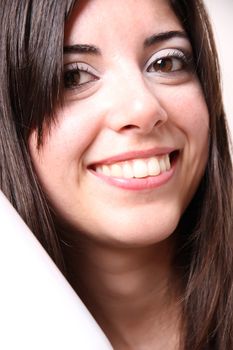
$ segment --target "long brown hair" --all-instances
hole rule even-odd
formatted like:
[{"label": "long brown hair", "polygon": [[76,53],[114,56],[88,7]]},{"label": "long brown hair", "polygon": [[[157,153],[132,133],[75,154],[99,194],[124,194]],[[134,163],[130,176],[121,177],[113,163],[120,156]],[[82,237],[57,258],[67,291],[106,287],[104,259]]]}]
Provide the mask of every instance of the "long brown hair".
[{"label": "long brown hair", "polygon": [[[208,162],[205,173],[197,192],[182,218],[177,231],[177,254],[175,260],[176,267],[183,280],[184,292],[182,297],[184,329],[184,350],[226,350],[233,349],[233,294],[232,287],[233,283],[232,268],[233,264],[232,245],[233,214],[232,205],[232,167],[229,146],[229,139],[221,95],[219,68],[213,36],[206,12],[201,0],[171,0],[171,4],[189,37],[193,48],[197,74],[202,85],[210,116],[210,141]],[[38,131],[39,139],[42,143],[43,124],[55,121],[53,114],[55,105],[61,101],[61,89],[62,81],[64,24],[75,0],[45,0],[41,1],[23,0],[10,2],[1,0],[0,8],[0,172],[0,187],[61,270],[65,269],[58,237],[49,206],[38,182],[31,163],[27,144],[29,132],[35,127]]]},{"label": "long brown hair", "polygon": [[196,194],[180,223],[182,228],[179,232],[180,236],[177,243],[177,265],[183,266],[183,277],[185,288],[183,299],[184,320],[186,326],[185,349],[195,349],[222,350],[233,349],[233,257],[232,253],[233,221],[232,191],[233,187],[232,166],[229,145],[229,135],[222,100],[218,57],[209,20],[202,1],[196,0],[187,1],[172,1],[173,8],[189,37],[193,48],[197,74],[201,83],[210,115],[210,142],[208,162],[204,176]]},{"label": "long brown hair", "polygon": [[52,118],[54,106],[59,98],[60,79],[62,70],[64,25],[65,20],[72,6],[73,0],[58,0],[54,1],[46,0],[40,1],[23,0],[19,1],[1,1],[0,21],[1,25],[0,36],[0,156],[0,185],[2,190],[53,259],[60,269],[65,270],[59,242],[48,205],[41,190],[33,170],[28,150],[27,143],[29,133],[32,128],[37,128],[41,140],[42,126],[46,118]]}]

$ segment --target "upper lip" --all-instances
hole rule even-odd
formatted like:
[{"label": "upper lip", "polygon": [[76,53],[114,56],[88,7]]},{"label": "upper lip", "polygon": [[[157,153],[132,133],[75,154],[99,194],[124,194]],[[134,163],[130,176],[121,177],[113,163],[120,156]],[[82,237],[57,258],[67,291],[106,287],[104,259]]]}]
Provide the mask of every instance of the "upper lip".
[{"label": "upper lip", "polygon": [[167,154],[169,154],[175,151],[178,151],[178,149],[169,147],[162,147],[158,148],[154,148],[146,150],[129,151],[113,156],[93,162],[90,166],[107,165],[113,164],[113,163],[125,161],[134,159],[138,159],[147,158],[155,156],[161,156]]}]

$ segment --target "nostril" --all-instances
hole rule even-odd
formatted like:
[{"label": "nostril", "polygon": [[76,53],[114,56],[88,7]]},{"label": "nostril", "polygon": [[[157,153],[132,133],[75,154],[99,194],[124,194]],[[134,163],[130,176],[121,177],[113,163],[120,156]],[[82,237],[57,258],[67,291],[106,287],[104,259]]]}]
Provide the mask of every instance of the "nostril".
[{"label": "nostril", "polygon": [[136,125],[130,124],[126,125],[121,128],[121,131],[124,131],[133,130],[131,131],[135,130],[140,129],[140,127]]},{"label": "nostril", "polygon": [[125,126],[124,125],[123,129],[128,130],[133,129],[138,127],[132,124],[130,124]]},{"label": "nostril", "polygon": [[163,124],[163,121],[161,120],[159,120],[153,125],[157,127]]}]

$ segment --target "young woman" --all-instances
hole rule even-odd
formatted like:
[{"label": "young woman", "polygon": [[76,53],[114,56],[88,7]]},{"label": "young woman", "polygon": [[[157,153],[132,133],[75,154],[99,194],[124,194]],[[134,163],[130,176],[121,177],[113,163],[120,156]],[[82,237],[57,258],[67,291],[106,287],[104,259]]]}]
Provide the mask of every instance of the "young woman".
[{"label": "young woman", "polygon": [[127,0],[33,1],[25,0],[1,3],[0,77],[1,188],[85,303],[110,340],[115,349],[183,349],[228,350],[233,348],[232,330],[232,171],[227,130],[220,89],[217,57],[211,30],[202,1]]}]

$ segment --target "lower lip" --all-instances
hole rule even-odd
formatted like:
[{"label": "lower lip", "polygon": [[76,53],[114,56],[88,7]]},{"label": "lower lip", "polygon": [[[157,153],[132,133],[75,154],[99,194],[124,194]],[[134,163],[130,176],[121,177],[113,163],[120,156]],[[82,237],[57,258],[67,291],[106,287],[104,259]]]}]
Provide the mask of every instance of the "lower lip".
[{"label": "lower lip", "polygon": [[160,175],[154,176],[150,176],[143,178],[128,178],[130,179],[105,176],[104,174],[95,172],[96,171],[90,170],[92,174],[93,174],[108,184],[116,187],[128,190],[137,191],[157,188],[162,186],[169,182],[173,176],[174,172],[175,172],[176,162],[172,165],[172,166],[170,170],[162,173]]}]

